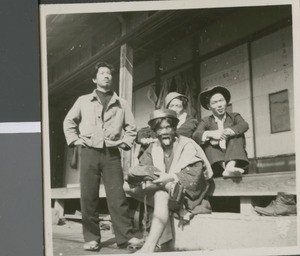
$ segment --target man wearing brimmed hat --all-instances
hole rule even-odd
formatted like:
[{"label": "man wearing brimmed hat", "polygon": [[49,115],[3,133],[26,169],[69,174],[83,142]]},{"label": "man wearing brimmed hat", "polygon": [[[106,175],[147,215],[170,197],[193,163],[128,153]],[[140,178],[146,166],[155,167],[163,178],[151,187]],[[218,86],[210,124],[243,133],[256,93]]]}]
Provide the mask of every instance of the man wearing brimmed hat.
[{"label": "man wearing brimmed hat", "polygon": [[220,176],[220,171],[224,177],[241,176],[245,169],[249,163],[245,147],[245,138],[244,134],[249,128],[248,124],[239,113],[228,113],[226,109],[231,97],[229,90],[222,86],[217,85],[213,87],[205,89],[200,95],[201,106],[212,111],[212,115],[205,117],[202,119],[193,135],[194,140],[200,145],[202,146],[212,166],[215,176]]},{"label": "man wearing brimmed hat", "polygon": [[[149,146],[140,158],[140,165],[129,171],[129,177],[132,171],[134,176],[138,176],[138,169],[140,168],[141,175],[146,176],[148,181],[153,175],[153,169],[156,176],[149,187],[141,186],[130,187],[126,182],[124,188],[127,193],[140,200],[143,200],[143,195],[147,195],[154,199],[154,212],[150,232],[143,247],[140,252],[153,252],[159,240],[161,244],[166,242],[173,238],[169,221],[169,207],[174,210],[171,206],[174,199],[174,190],[180,186],[185,190],[186,197],[185,198],[188,209],[194,214],[200,213],[206,209],[206,213],[211,212],[210,206],[207,200],[203,200],[207,192],[209,184],[207,180],[212,177],[212,171],[209,163],[201,147],[191,139],[184,136],[177,135],[176,128],[179,121],[175,111],[167,109],[162,110],[156,110],[151,113],[148,124],[157,136],[157,140],[149,145]],[[156,168],[144,168],[151,165]]]}]

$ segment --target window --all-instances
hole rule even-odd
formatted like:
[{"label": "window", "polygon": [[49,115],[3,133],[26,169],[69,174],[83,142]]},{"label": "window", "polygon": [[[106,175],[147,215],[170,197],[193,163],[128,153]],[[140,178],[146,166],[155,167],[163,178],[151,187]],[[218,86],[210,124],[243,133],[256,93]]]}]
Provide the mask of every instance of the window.
[{"label": "window", "polygon": [[288,89],[281,91],[269,94],[270,117],[271,129],[271,133],[274,133],[287,131],[291,130],[290,123],[289,101],[288,98]]}]

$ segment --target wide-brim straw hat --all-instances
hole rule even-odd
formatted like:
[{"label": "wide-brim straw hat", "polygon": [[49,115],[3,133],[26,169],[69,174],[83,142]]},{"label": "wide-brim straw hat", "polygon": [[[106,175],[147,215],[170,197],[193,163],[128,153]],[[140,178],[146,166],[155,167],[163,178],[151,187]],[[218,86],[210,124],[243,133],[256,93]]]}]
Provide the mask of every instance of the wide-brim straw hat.
[{"label": "wide-brim straw hat", "polygon": [[177,92],[170,92],[170,94],[169,92],[165,98],[165,107],[167,108],[170,102],[174,99],[179,97],[183,97],[184,98],[188,101],[188,97]]},{"label": "wide-brim straw hat", "polygon": [[175,111],[168,109],[156,109],[158,110],[154,110],[150,115],[150,119],[148,123],[150,125],[153,120],[161,118],[172,118],[178,121],[180,120],[178,119]]},{"label": "wide-brim straw hat", "polygon": [[200,94],[200,102],[203,108],[208,109],[208,105],[210,101],[210,99],[213,95],[217,93],[221,93],[224,97],[228,105],[229,101],[230,103],[231,95],[228,89],[222,86],[218,85],[216,86],[212,86],[214,87],[207,88],[202,92]]}]

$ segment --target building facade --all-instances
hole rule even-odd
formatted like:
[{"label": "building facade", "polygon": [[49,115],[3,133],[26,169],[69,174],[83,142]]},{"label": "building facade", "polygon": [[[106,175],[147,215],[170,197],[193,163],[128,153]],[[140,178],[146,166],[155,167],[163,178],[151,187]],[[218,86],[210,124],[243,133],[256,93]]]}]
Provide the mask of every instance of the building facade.
[{"label": "building facade", "polygon": [[[51,187],[71,186],[78,183],[79,171],[70,167],[72,149],[67,147],[62,130],[62,123],[66,114],[78,96],[90,92],[94,87],[92,81],[91,72],[95,63],[102,60],[112,63],[118,71],[114,80],[114,90],[132,103],[132,109],[139,129],[146,126],[151,111],[162,106],[162,100],[169,91],[177,91],[185,94],[189,97],[191,104],[190,112],[199,119],[209,113],[201,107],[198,98],[200,92],[206,88],[217,84],[227,87],[233,96],[228,111],[239,112],[249,124],[250,129],[246,133],[247,152],[251,162],[250,173],[295,171],[294,87],[293,76],[293,56],[291,7],[287,5],[271,6],[173,10],[113,13],[93,13],[49,15],[47,19],[47,49],[48,71],[50,140],[51,168]],[[129,166],[133,161],[132,156],[124,155],[124,167]]]}]

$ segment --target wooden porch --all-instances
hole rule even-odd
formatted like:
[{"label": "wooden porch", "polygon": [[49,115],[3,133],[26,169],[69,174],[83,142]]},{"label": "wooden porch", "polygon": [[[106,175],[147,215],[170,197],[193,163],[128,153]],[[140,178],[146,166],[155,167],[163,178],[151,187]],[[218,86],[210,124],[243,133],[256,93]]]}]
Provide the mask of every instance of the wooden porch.
[{"label": "wooden porch", "polygon": [[[210,194],[210,199],[219,198],[226,198],[227,202],[230,202],[230,198],[239,198],[239,212],[213,212],[213,214],[201,215],[195,216],[191,223],[186,226],[182,229],[178,227],[178,221],[174,220],[175,238],[175,248],[181,250],[191,250],[241,248],[281,246],[295,246],[297,237],[296,230],[297,223],[296,216],[287,216],[273,217],[259,216],[253,209],[254,206],[263,206],[263,198],[276,196],[278,192],[284,192],[292,194],[296,194],[296,172],[279,172],[281,173],[253,174],[244,175],[242,178],[215,178]],[[60,213],[61,218],[80,219],[80,215],[64,215],[64,206],[65,200],[72,199],[78,199],[80,195],[80,187],[74,187],[72,188],[60,188],[52,189],[52,193],[51,198],[55,201],[54,206]],[[102,184],[99,191],[99,198],[105,198],[105,191]]]}]

